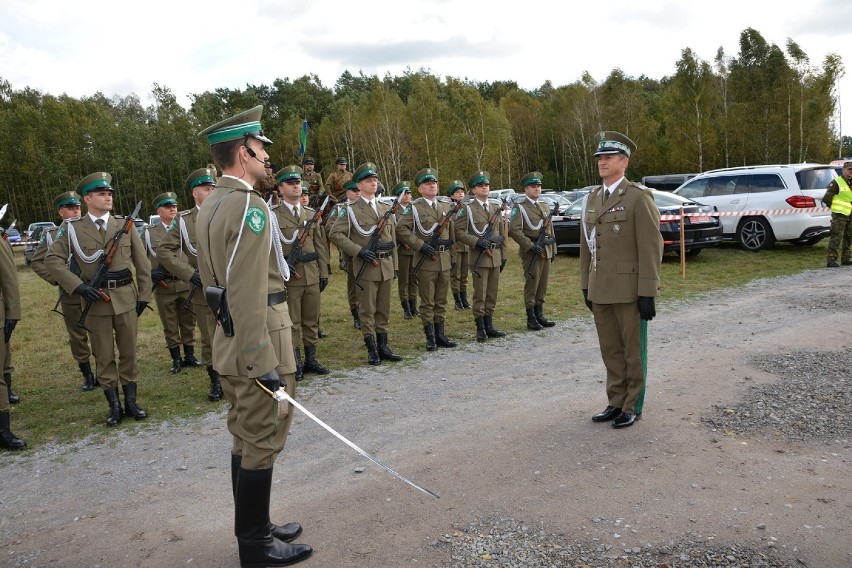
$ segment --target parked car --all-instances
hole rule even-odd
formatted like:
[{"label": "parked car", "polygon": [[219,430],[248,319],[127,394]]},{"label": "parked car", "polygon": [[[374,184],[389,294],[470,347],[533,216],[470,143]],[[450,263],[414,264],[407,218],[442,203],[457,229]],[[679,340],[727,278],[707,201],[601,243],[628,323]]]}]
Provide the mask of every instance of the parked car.
[{"label": "parked car", "polygon": [[32,257],[41,239],[42,233],[50,227],[44,226],[37,226],[30,235],[30,239],[26,243],[24,250],[25,265],[30,265],[32,261]]},{"label": "parked car", "polygon": [[[669,193],[650,189],[661,215],[679,214],[682,205],[684,212],[699,215],[685,217],[684,232],[685,247],[687,256],[696,256],[705,248],[719,245],[723,239],[719,217],[709,214],[716,211],[715,207],[701,204]],[[574,202],[565,212],[553,217],[553,226],[558,250],[579,255],[581,222],[584,200],[580,199]],[[664,252],[680,251],[680,220],[660,220],[660,229],[664,243]]]},{"label": "parked car", "polygon": [[153,226],[160,222],[160,216],[158,215],[150,215],[149,217],[148,226]]},{"label": "parked car", "polygon": [[670,192],[675,190],[687,181],[697,176],[697,173],[689,173],[687,174],[674,174],[647,176],[642,177],[642,184],[650,188]]},{"label": "parked car", "polygon": [[16,243],[21,242],[21,235],[17,228],[5,229],[5,234],[9,243]]},{"label": "parked car", "polygon": [[490,190],[488,195],[489,199],[495,199],[500,200],[505,197],[509,197],[516,194],[516,190],[509,188],[507,189],[502,189]]},{"label": "parked car", "polygon": [[55,223],[51,221],[47,221],[43,222],[35,222],[30,224],[27,229],[23,234],[23,238],[26,242],[33,239],[32,235],[37,227],[56,227]]},{"label": "parked car", "polygon": [[140,236],[144,238],[144,233],[147,226],[143,219],[134,218],[134,224],[136,229]]},{"label": "parked car", "polygon": [[738,167],[708,171],[692,179],[675,191],[677,195],[716,207],[720,212],[735,212],[739,215],[722,217],[722,225],[725,239],[734,240],[745,250],[756,251],[770,248],[778,241],[787,241],[795,244],[811,246],[830,234],[830,211],[793,213],[797,209],[822,208],[821,200],[829,183],[836,175],[831,165],[811,164],[791,164]]}]

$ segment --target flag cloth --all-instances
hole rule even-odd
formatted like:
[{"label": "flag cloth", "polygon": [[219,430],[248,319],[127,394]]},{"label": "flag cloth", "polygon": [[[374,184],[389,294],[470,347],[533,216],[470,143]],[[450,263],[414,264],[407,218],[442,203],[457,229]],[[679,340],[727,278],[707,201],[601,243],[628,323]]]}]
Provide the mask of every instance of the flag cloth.
[{"label": "flag cloth", "polygon": [[303,122],[299,137],[300,139],[300,144],[299,155],[300,159],[304,155],[306,151],[307,141],[308,127],[308,123],[306,119]]}]

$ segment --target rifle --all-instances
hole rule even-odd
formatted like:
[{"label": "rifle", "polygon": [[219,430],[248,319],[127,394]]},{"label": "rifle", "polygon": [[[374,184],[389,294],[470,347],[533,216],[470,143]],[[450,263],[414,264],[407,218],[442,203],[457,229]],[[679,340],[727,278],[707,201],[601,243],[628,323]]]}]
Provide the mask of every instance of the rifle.
[{"label": "rifle", "polygon": [[4,217],[8,207],[8,203],[6,204],[4,204],[0,210],[0,221]]},{"label": "rifle", "polygon": [[192,303],[192,299],[198,287],[196,284],[192,284],[188,294],[181,306],[182,310],[188,311],[193,314],[196,314],[191,308]]},{"label": "rifle", "polygon": [[[104,302],[110,302],[111,298],[103,291],[102,284],[112,263],[114,257],[118,250],[118,245],[123,235],[129,233],[131,229],[135,229],[134,220],[141,210],[142,201],[139,201],[131,215],[127,217],[123,225],[112,237],[104,250],[104,253],[94,274],[87,284],[97,289],[101,297]],[[85,327],[85,320],[92,303],[91,299],[86,301],[76,327],[89,330]]]},{"label": "rifle", "polygon": [[[487,225],[484,230],[482,237],[483,237],[491,241],[491,235],[493,231],[493,224],[502,213],[504,211],[508,198],[503,198],[500,207],[494,213],[489,220]],[[472,273],[479,277],[478,268],[484,254],[487,254],[490,258],[493,254],[490,249],[481,249],[471,268]]]},{"label": "rifle", "polygon": [[[548,217],[543,223],[535,242],[533,245],[541,247],[551,243],[546,242],[548,238],[546,231],[552,224],[552,218],[557,212],[559,208],[558,202],[551,211]],[[538,255],[533,254],[526,268],[525,276],[529,278],[533,278],[532,269],[538,258],[546,259],[546,253]]]},{"label": "rifle", "polygon": [[286,260],[292,274],[296,280],[301,280],[302,276],[295,270],[295,266],[300,260],[302,250],[307,239],[310,233],[311,227],[322,218],[323,211],[329,200],[327,196],[320,208],[316,210],[315,214],[299,229],[299,237],[296,239]]},{"label": "rifle", "polygon": [[[453,208],[445,214],[441,221],[434,231],[432,235],[426,244],[434,248],[437,244],[444,229],[454,215],[459,211],[463,204],[461,200],[454,204]],[[416,275],[426,258],[426,254],[421,254],[420,258],[416,264],[409,273],[410,276],[416,278]],[[431,260],[436,261],[438,257],[434,256],[430,256]]]},{"label": "rifle", "polygon": [[[379,220],[371,236],[366,249],[373,253],[376,249],[380,238],[387,224],[389,217],[394,214],[399,206],[399,198],[397,197],[392,204],[390,208]],[[368,262],[364,260],[354,280],[354,285],[363,290],[363,286],[360,285],[360,280],[366,267]],[[378,266],[380,261],[374,260],[369,263],[374,266]]]}]

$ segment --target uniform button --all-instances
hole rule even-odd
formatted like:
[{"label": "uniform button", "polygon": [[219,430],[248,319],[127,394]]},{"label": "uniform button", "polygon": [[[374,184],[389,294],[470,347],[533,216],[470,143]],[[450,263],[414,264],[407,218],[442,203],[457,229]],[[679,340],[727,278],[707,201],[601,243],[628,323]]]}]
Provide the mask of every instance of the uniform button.
[{"label": "uniform button", "polygon": [[253,366],[249,365],[247,366],[247,370],[251,371],[252,369],[253,371]]}]

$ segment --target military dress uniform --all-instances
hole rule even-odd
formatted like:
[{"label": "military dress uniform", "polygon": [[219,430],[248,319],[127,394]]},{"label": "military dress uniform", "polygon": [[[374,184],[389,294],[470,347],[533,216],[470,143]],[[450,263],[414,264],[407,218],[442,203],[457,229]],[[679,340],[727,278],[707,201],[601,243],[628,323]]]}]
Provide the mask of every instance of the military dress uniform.
[{"label": "military dress uniform", "polygon": [[[534,201],[526,197],[513,205],[511,212],[509,227],[509,235],[519,245],[520,265],[524,280],[524,298],[528,330],[540,330],[546,327],[553,327],[555,323],[547,319],[542,312],[549,280],[550,266],[556,254],[556,246],[549,208],[539,200]],[[531,184],[541,185],[542,176],[540,172],[530,172],[524,176],[521,183],[522,189]],[[538,245],[538,240],[543,230],[544,240]]]},{"label": "military dress uniform", "polygon": [[[59,305],[69,339],[69,344],[72,356],[77,363],[84,379],[82,390],[91,391],[97,386],[97,382],[92,371],[90,362],[91,352],[87,330],[76,326],[82,312],[82,305],[80,296],[67,293],[51,275],[45,264],[45,260],[48,250],[55,240],[59,227],[55,227],[44,230],[32,257],[30,266],[39,277],[58,289]],[[80,205],[80,197],[75,191],[62,193],[54,199],[54,205],[58,208],[68,205]],[[73,270],[79,270],[75,263]]]},{"label": "military dress uniform", "polygon": [[[442,229],[432,247],[429,243],[445,216],[452,213],[453,205],[440,200],[436,197],[431,203],[424,197],[414,200],[403,215],[397,228],[398,239],[414,251],[412,268],[420,263],[416,278],[418,283],[420,298],[420,315],[424,330],[427,350],[432,351],[440,347],[452,348],[458,345],[445,336],[445,324],[452,258],[451,248],[454,242],[454,226],[452,218]],[[431,168],[427,168],[418,172],[415,177],[415,183],[419,186],[428,181],[438,182],[437,171]]]},{"label": "military dress uniform", "polygon": [[[16,322],[21,319],[20,293],[16,267],[11,247],[6,240],[0,248],[0,316],[2,316],[2,326],[5,334],[10,335]],[[27,444],[11,432],[11,411],[9,397],[9,388],[4,381],[0,381],[0,447],[5,449],[16,450],[24,448]],[[5,360],[10,345],[4,341],[0,341],[0,360]]]},{"label": "military dress uniform", "polygon": [[[336,170],[327,177],[325,184],[326,194],[331,195],[338,201],[345,201],[345,189],[346,183],[353,180],[353,174],[347,170]],[[348,163],[345,158],[338,158],[337,163],[339,165]]]},{"label": "military dress uniform", "polygon": [[[117,249],[102,286],[110,301],[97,300],[92,302],[85,323],[89,331],[96,364],[96,377],[104,391],[110,407],[106,425],[112,426],[121,422],[122,414],[117,385],[121,384],[125,399],[124,414],[139,420],[147,417],[147,412],[136,404],[137,384],[139,376],[136,354],[138,317],[151,299],[150,266],[143,241],[132,223],[129,232],[121,236]],[[45,258],[45,264],[50,274],[67,293],[73,293],[92,279],[113,236],[122,229],[126,221],[124,217],[106,214],[108,219],[101,230],[89,212],[80,218],[63,222]],[[76,192],[85,198],[89,191],[112,191],[110,174],[99,172],[85,177],[78,184]],[[80,274],[75,274],[69,266],[69,259],[80,268]],[[115,345],[118,349],[118,361],[115,354]]]},{"label": "military dress uniform", "polygon": [[838,266],[838,259],[842,265],[852,265],[852,206],[852,161],[844,163],[842,174],[831,181],[822,200],[831,210],[831,229],[827,252],[827,267],[832,268]]},{"label": "military dress uniform", "polygon": [[[451,280],[450,284],[455,304],[455,309],[459,310],[470,309],[470,305],[467,296],[467,289],[469,265],[469,257],[470,247],[464,243],[456,242],[452,250],[453,257],[451,273]],[[459,180],[454,180],[447,189],[446,193],[447,197],[453,198],[453,194],[460,190],[464,192],[465,186],[463,182]],[[458,199],[463,200],[464,194]]]},{"label": "military dress uniform", "polygon": [[[347,273],[347,300],[353,320],[353,325],[355,329],[361,329],[360,313],[358,303],[357,289],[355,285],[355,274],[353,270],[353,259],[338,248],[339,262],[340,268]],[[326,224],[324,228],[327,242],[331,242],[329,236],[331,231],[338,222],[348,222],[346,218],[346,206],[355,202],[356,199],[339,202],[333,207],[330,213]],[[352,180],[346,183],[346,191],[352,190],[357,191],[357,185]]]},{"label": "military dress uniform", "polygon": [[[182,307],[187,298],[190,286],[163,266],[158,256],[157,249],[163,238],[175,224],[174,220],[169,228],[161,222],[146,228],[144,239],[152,270],[153,292],[159,316],[163,327],[165,343],[172,359],[171,373],[178,374],[183,366],[200,366],[194,355],[194,332],[196,321],[193,312]],[[157,196],[153,202],[155,210],[164,205],[177,204],[177,197],[175,193],[167,192]],[[181,345],[185,352],[185,359],[181,360]]]},{"label": "military dress uniform", "polygon": [[[618,428],[632,425],[641,413],[640,398],[644,392],[645,378],[642,359],[641,320],[652,318],[642,314],[646,303],[653,313],[653,300],[659,292],[663,242],[659,227],[659,211],[646,187],[623,178],[611,187],[596,186],[587,196],[583,216],[580,247],[580,283],[594,316],[602,357],[607,373],[606,392],[608,400],[608,409],[592,418],[596,423],[615,419],[613,425]],[[626,136],[613,132],[603,132],[598,135],[598,155],[621,153],[629,157],[636,147]]]},{"label": "military dress uniform", "polygon": [[[493,313],[496,307],[500,273],[505,264],[506,246],[504,234],[505,222],[501,212],[497,211],[500,206],[473,198],[458,212],[455,221],[455,241],[468,245],[471,250],[471,270],[473,274],[474,292],[472,309],[477,329],[476,337],[479,342],[491,337],[502,337],[506,334],[493,327]],[[489,183],[489,173],[484,171],[474,172],[467,183],[471,189],[481,182]],[[490,222],[492,229],[491,236],[486,239],[485,234]],[[481,259],[475,273],[473,269],[477,258]]]},{"label": "military dress uniform", "polygon": [[[419,315],[417,308],[418,284],[418,278],[411,278],[409,274],[413,264],[414,251],[402,238],[398,232],[397,237],[398,271],[397,280],[398,294],[405,319],[410,319],[415,315]],[[411,193],[408,181],[401,181],[393,188],[392,194],[400,200],[405,192]],[[410,213],[411,207],[410,203],[403,208],[400,208],[395,216],[397,224],[403,216]]]}]

